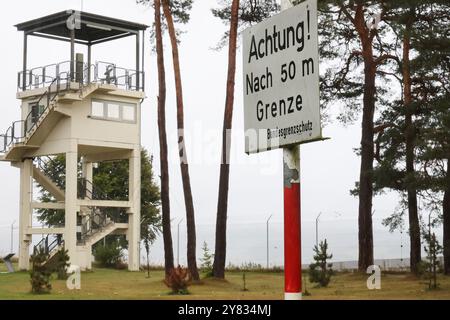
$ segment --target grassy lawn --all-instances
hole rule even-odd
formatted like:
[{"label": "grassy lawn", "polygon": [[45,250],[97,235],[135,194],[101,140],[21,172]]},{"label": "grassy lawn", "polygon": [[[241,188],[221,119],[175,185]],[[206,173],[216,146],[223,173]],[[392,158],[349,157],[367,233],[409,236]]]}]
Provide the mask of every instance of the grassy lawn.
[{"label": "grassy lawn", "polygon": [[[94,269],[93,272],[81,273],[81,290],[68,290],[65,285],[65,281],[52,280],[53,289],[51,294],[39,295],[34,295],[30,293],[29,273],[25,272],[19,272],[12,274],[0,274],[0,300],[9,299],[149,299],[254,299],[283,299],[283,285],[284,281],[282,273],[270,273],[250,272],[246,273],[246,283],[249,291],[243,291],[242,272],[228,272],[226,281],[211,279],[204,279],[201,284],[189,286],[190,295],[184,296],[174,296],[169,294],[169,290],[162,281],[163,277],[163,271],[151,271],[151,277],[147,278],[145,272],[133,272],[105,269]],[[423,280],[419,280],[408,274],[386,274],[382,276],[381,290],[369,291],[366,287],[367,276],[358,274],[342,273],[333,277],[328,288],[314,288],[309,282],[305,285],[311,296],[304,297],[305,300],[315,299],[450,299],[450,277],[439,276],[440,290],[426,291],[426,285]],[[0,272],[5,271],[4,265],[0,265]]]}]

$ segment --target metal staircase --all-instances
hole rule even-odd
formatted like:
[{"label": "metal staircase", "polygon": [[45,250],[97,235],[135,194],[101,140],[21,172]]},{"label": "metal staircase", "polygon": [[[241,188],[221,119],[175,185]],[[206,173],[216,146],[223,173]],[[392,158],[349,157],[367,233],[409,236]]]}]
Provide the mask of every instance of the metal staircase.
[{"label": "metal staircase", "polygon": [[100,240],[117,229],[114,221],[104,212],[103,213],[101,209],[93,207],[90,213],[82,217],[81,232],[81,236],[77,241],[77,245],[92,245]]},{"label": "metal staircase", "polygon": [[[89,206],[80,208],[82,217],[81,226],[81,232],[78,241],[78,245],[92,245],[117,229],[116,222],[114,218],[110,214],[108,208],[104,208],[92,206]],[[78,197],[82,199],[93,200],[107,200],[108,196],[104,191],[97,188],[88,180],[83,178],[79,179],[78,192]]]},{"label": "metal staircase", "polygon": [[6,153],[16,144],[27,144],[30,138],[46,117],[55,106],[56,99],[61,89],[61,81],[60,77],[56,77],[51,83],[47,89],[32,106],[32,110],[30,111],[25,119],[13,122],[11,126],[7,129],[5,134],[0,134],[0,153]]},{"label": "metal staircase", "polygon": [[[80,228],[78,234],[77,245],[83,246],[88,245],[92,245],[114,231],[119,228],[116,224],[115,218],[111,216],[111,210],[118,210],[118,208],[109,208],[90,206],[80,206],[81,223],[77,226]],[[49,166],[57,167],[57,163],[50,157],[39,157],[34,160],[33,176],[39,184],[52,194],[56,201],[64,201],[65,193],[45,172]],[[108,195],[104,191],[93,185],[92,182],[84,178],[78,178],[78,198],[88,200],[108,200]]]}]

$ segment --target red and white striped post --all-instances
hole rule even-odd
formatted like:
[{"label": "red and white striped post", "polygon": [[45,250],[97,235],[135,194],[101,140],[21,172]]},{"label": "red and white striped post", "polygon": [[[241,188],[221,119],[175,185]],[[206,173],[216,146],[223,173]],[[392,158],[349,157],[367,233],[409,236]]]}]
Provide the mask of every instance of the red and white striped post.
[{"label": "red and white striped post", "polygon": [[284,259],[285,281],[285,300],[302,300],[301,274],[301,235],[300,218],[301,214],[300,191],[300,145],[283,149],[283,164],[284,198]]},{"label": "red and white striped post", "polygon": [[[301,270],[301,227],[300,220],[301,214],[300,191],[300,145],[283,149],[283,164],[284,198],[284,259],[285,281],[285,300],[302,300]],[[281,0],[281,10],[283,11],[293,6],[290,0]]]}]

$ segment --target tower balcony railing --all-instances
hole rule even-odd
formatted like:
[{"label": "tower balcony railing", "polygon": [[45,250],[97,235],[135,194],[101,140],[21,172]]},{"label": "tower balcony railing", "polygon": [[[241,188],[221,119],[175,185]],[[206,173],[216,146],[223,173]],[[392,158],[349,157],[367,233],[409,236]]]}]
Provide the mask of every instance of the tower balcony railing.
[{"label": "tower balcony railing", "polygon": [[99,61],[91,65],[81,62],[76,62],[71,72],[71,61],[64,61],[56,64],[52,64],[31,69],[24,72],[18,72],[17,83],[19,92],[24,91],[48,87],[55,79],[59,79],[59,81],[74,82],[80,83],[80,85],[86,85],[92,83],[109,84],[114,85],[122,89],[133,91],[144,91],[145,83],[145,72],[119,67],[114,63]]},{"label": "tower balcony railing", "polygon": [[[89,66],[88,64],[78,62],[74,71],[70,72],[70,61],[67,61],[59,63],[36,68],[18,73],[18,87],[19,91],[23,91],[43,88],[48,88],[33,105],[35,106],[29,113],[24,120],[14,121],[4,134],[0,134],[0,153],[6,153],[12,145],[24,142],[26,138],[39,122],[44,114],[60,92],[69,89],[71,82],[79,83],[80,87],[91,83],[108,84],[113,85],[126,90],[135,91],[144,91],[145,83],[144,84],[145,73],[119,67],[112,63],[99,61]],[[23,90],[23,84],[24,76],[26,81],[25,90]]]}]

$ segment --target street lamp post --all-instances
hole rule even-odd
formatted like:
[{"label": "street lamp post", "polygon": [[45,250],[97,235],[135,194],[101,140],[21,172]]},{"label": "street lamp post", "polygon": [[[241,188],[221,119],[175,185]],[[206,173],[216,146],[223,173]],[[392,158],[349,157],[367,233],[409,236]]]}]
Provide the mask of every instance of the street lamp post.
[{"label": "street lamp post", "polygon": [[319,217],[321,216],[322,212],[320,212],[316,218],[316,246],[318,249],[318,229]]},{"label": "street lamp post", "polygon": [[[434,254],[432,246],[431,231],[431,219],[432,211],[430,211],[428,218],[428,228],[429,228],[428,232],[428,236],[429,256],[430,262],[429,266],[429,270],[430,274],[433,274],[433,254]],[[431,284],[431,279],[430,282]]]},{"label": "street lamp post", "polygon": [[400,258],[401,256],[400,260],[402,269],[403,267],[403,227],[400,227],[400,243],[401,241],[400,248]]},{"label": "street lamp post", "polygon": [[272,213],[268,218],[266,222],[266,252],[267,263],[266,265],[268,270],[269,268],[269,222],[273,215]]},{"label": "street lamp post", "polygon": [[180,265],[179,262],[179,251],[180,239],[179,235],[180,231],[180,225],[183,220],[183,219],[182,217],[177,226],[177,263],[178,267]]},{"label": "street lamp post", "polygon": [[11,225],[11,241],[10,239],[11,248],[10,253],[13,253],[13,235],[14,225],[16,221],[17,220],[14,220]]}]

